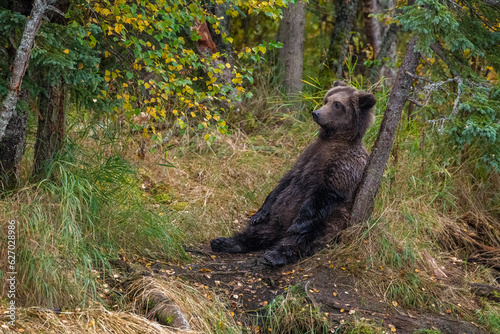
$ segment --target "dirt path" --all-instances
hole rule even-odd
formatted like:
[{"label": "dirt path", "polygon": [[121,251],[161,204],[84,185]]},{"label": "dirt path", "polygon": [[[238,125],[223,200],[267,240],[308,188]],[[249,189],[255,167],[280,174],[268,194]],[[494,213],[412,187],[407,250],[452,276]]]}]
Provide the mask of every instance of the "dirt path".
[{"label": "dirt path", "polygon": [[225,254],[213,253],[208,249],[190,250],[194,260],[190,264],[178,266],[157,263],[151,266],[152,273],[158,278],[162,276],[170,277],[175,276],[194,286],[205,286],[225,297],[238,320],[244,324],[251,324],[253,315],[292,285],[299,284],[304,288],[310,301],[321,309],[334,324],[334,328],[341,323],[363,318],[373,320],[387,328],[388,332],[411,333],[418,329],[438,329],[447,334],[472,334],[487,333],[472,323],[464,321],[453,315],[439,315],[408,310],[398,306],[390,305],[356,288],[359,284],[354,276],[348,272],[334,267],[329,261],[318,256],[314,256],[299,264],[272,269],[262,263],[262,253],[238,254]]}]

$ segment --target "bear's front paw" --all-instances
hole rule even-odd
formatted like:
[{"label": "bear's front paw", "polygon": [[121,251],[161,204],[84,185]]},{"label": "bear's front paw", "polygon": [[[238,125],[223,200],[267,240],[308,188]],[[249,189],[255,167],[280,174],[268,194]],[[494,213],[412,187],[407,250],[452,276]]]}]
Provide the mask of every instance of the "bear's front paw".
[{"label": "bear's front paw", "polygon": [[255,213],[255,214],[251,216],[250,220],[250,224],[252,225],[256,225],[264,222],[268,220],[269,218],[269,213],[265,210],[262,211],[260,210]]},{"label": "bear's front paw", "polygon": [[243,252],[241,245],[238,244],[235,239],[230,238],[226,238],[220,237],[222,238],[213,239],[210,243],[212,251],[217,252],[235,253],[239,253]]},{"label": "bear's front paw", "polygon": [[288,256],[282,252],[281,252],[277,250],[273,250],[271,251],[267,251],[264,255],[264,259],[266,260],[267,264],[274,267],[278,266],[282,266],[288,264],[293,263],[297,260],[292,257]]}]

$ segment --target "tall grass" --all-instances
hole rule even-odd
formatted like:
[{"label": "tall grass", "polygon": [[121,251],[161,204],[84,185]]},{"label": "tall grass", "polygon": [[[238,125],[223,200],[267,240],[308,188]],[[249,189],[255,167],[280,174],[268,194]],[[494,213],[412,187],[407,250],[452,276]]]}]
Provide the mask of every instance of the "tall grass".
[{"label": "tall grass", "polygon": [[[34,185],[25,187],[6,197],[0,205],[0,215],[3,223],[14,218],[17,222],[16,268],[18,273],[18,296],[25,305],[38,305],[53,308],[76,306],[87,306],[98,299],[98,284],[96,271],[111,271],[110,261],[122,256],[129,258],[136,256],[166,259],[185,257],[181,244],[181,233],[171,222],[168,216],[151,206],[140,189],[135,169],[118,154],[98,141],[88,140],[84,142],[79,140],[67,145],[62,154],[48,167],[48,177]],[[6,241],[6,229],[2,229],[1,239]],[[7,270],[3,261],[1,267],[2,276]],[[1,258],[6,258],[3,248]]]}]

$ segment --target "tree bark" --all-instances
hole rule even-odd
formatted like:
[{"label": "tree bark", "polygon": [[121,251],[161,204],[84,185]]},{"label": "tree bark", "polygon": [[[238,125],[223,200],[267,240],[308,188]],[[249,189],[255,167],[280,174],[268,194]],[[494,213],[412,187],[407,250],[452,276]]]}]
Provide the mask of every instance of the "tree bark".
[{"label": "tree bark", "polygon": [[57,85],[49,87],[47,97],[44,93],[40,95],[39,106],[40,113],[39,115],[35,146],[34,161],[34,166],[32,176],[34,180],[39,180],[47,177],[47,167],[54,159],[62,147],[65,136],[65,111],[66,91],[64,83],[62,81]]},{"label": "tree bark", "polygon": [[212,26],[209,24],[207,24],[212,39],[215,44],[218,51],[227,54],[227,59],[232,65],[233,61],[230,56],[232,52],[232,44],[228,43],[225,43],[223,38],[222,33],[226,33],[229,37],[229,32],[230,16],[226,14],[227,9],[229,9],[229,5],[226,3],[221,4],[211,4],[210,11],[218,18],[220,18],[219,23],[219,27],[220,33],[216,33]]},{"label": "tree bark", "polygon": [[327,54],[327,68],[328,68],[335,73],[337,78],[340,79],[342,75],[343,66],[346,56],[351,35],[350,34],[353,27],[358,6],[359,0],[335,0],[335,25],[331,36],[330,45]]},{"label": "tree bark", "polygon": [[20,171],[20,166],[24,152],[26,136],[27,118],[27,113],[24,111],[20,111],[14,114],[10,119],[3,138],[0,142],[0,190],[11,190],[15,188],[19,185]]},{"label": "tree bark", "polygon": [[379,65],[375,66],[371,69],[369,77],[372,82],[377,81],[381,76],[385,76],[391,80],[393,80],[395,76],[395,70],[386,66],[383,59],[389,59],[395,62],[397,53],[396,54],[397,34],[400,29],[399,25],[393,22],[387,29],[384,35],[380,49],[380,52],[376,55],[376,60]]},{"label": "tree bark", "polygon": [[364,18],[365,32],[367,39],[368,44],[372,46],[375,56],[379,53],[381,46],[382,42],[381,35],[381,27],[379,21],[374,17],[369,15],[379,13],[380,11],[378,0],[363,0],[362,2],[363,16]]},{"label": "tree bark", "polygon": [[374,206],[374,200],[378,191],[383,173],[390,153],[397,126],[399,122],[403,108],[408,97],[414,79],[406,73],[415,73],[420,58],[420,54],[414,50],[417,41],[417,37],[413,37],[407,45],[406,52],[401,65],[398,71],[376,141],[373,147],[364,172],[353,206],[351,220],[352,223],[361,223],[367,220],[371,214]]},{"label": "tree bark", "polygon": [[279,51],[279,58],[284,70],[283,77],[283,84],[288,95],[295,95],[301,92],[302,88],[303,59],[304,41],[304,33],[305,21],[306,5],[303,1],[299,1],[295,4],[289,4],[287,8],[283,10],[283,15],[278,32],[278,40],[284,45]]},{"label": "tree bark", "polygon": [[28,65],[29,59],[35,36],[36,36],[40,28],[45,11],[50,7],[51,0],[35,0],[32,10],[26,24],[21,41],[12,66],[12,74],[9,86],[9,91],[3,102],[0,112],[0,142],[4,136],[11,117],[15,114],[20,92],[22,80]]}]

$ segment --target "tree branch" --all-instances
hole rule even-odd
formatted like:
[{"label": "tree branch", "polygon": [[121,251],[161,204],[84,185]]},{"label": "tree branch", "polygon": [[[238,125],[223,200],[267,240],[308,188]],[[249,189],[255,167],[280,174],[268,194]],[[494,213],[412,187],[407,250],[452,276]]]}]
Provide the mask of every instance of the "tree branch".
[{"label": "tree branch", "polygon": [[9,121],[16,110],[17,100],[18,102],[23,77],[28,66],[31,50],[36,36],[40,28],[44,14],[54,1],[55,0],[35,0],[32,10],[26,24],[21,41],[12,66],[12,74],[9,86],[9,91],[3,102],[0,112],[0,142],[3,138]]}]

